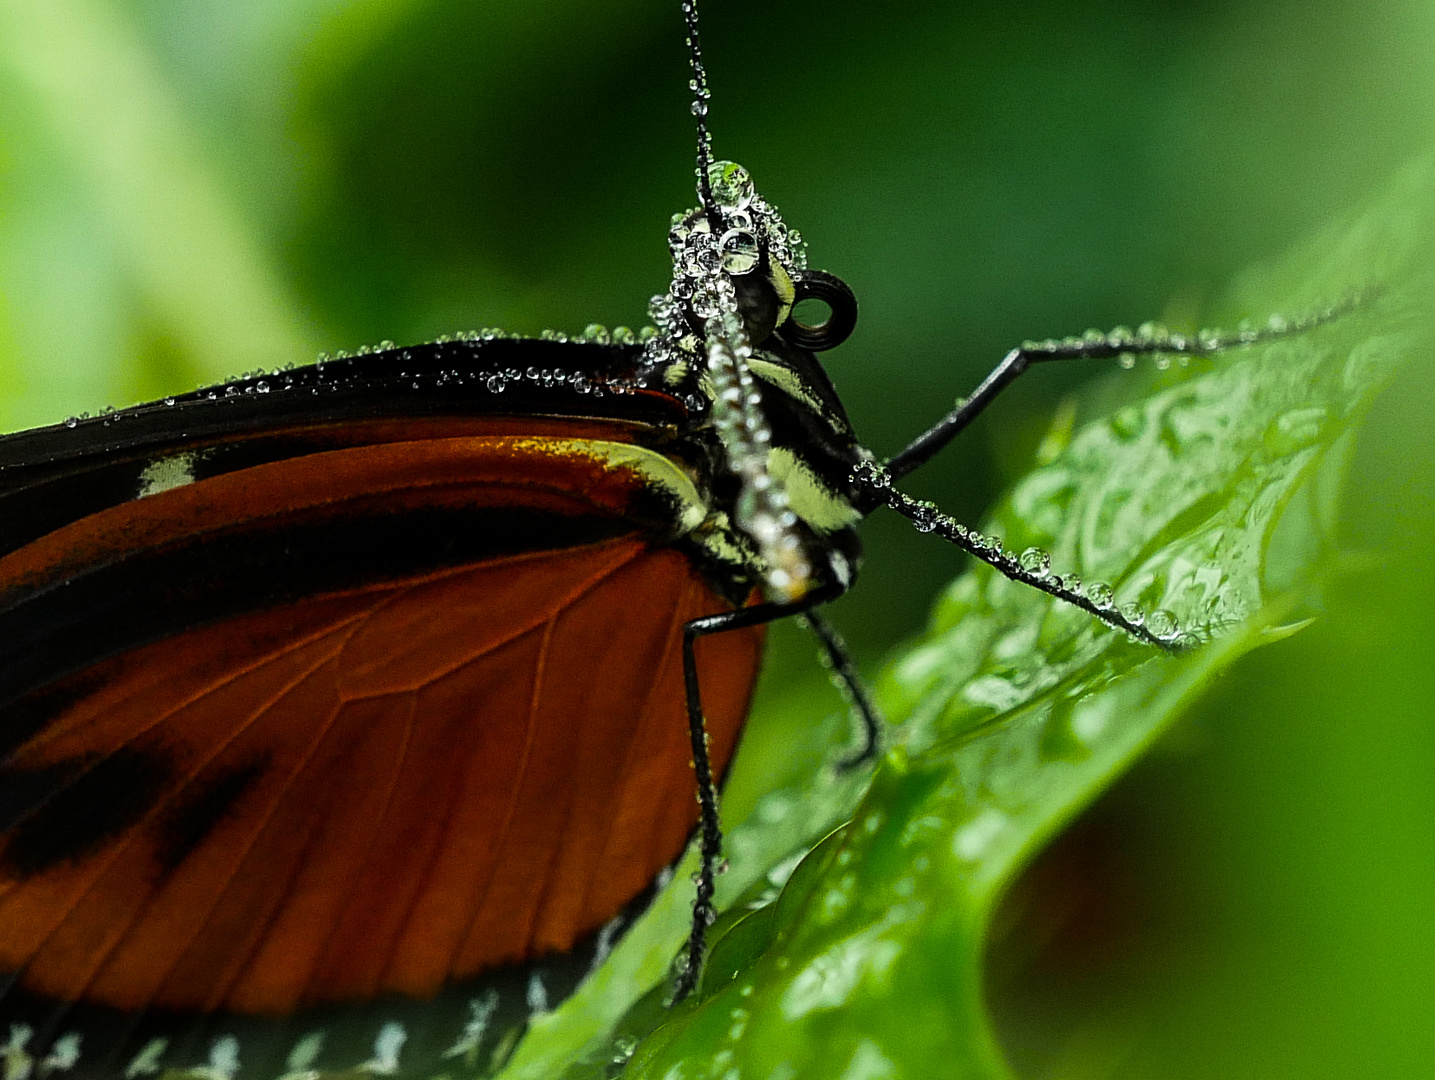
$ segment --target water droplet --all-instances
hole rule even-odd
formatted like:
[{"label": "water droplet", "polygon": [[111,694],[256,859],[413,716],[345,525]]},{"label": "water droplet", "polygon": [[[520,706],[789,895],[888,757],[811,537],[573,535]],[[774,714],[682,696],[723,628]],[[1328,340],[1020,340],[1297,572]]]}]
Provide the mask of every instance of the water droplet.
[{"label": "water droplet", "polygon": [[730,274],[741,275],[751,272],[758,262],[760,253],[757,239],[752,233],[744,229],[734,228],[728,230],[722,237],[719,243],[722,269]]},{"label": "water droplet", "polygon": [[1126,622],[1134,626],[1141,626],[1146,618],[1143,610],[1138,603],[1130,602],[1120,607],[1119,613]]},{"label": "water droplet", "polygon": [[800,269],[808,268],[808,255],[806,245],[801,233],[793,228],[789,233],[787,239],[793,265]]},{"label": "water droplet", "polygon": [[722,265],[722,258],[715,246],[709,242],[702,244],[690,244],[686,250],[684,258],[685,273],[690,277],[703,278],[716,273]]},{"label": "water droplet", "polygon": [[1046,551],[1038,547],[1029,547],[1021,553],[1018,560],[1022,569],[1038,577],[1044,577],[1049,573],[1051,562],[1051,557]]},{"label": "water droplet", "polygon": [[673,358],[674,351],[669,341],[661,337],[652,337],[645,342],[643,363],[656,366],[668,364]]},{"label": "water droplet", "polygon": [[485,385],[489,392],[494,393],[501,393],[506,389],[507,381],[502,375],[495,374],[490,376],[485,380]]},{"label": "water droplet", "polygon": [[1173,613],[1163,608],[1158,608],[1147,614],[1145,622],[1146,629],[1158,638],[1167,638],[1177,631],[1179,625]]},{"label": "water droplet", "polygon": [[267,381],[261,380],[254,387],[255,392],[262,394],[270,392],[271,387]]},{"label": "water droplet", "polygon": [[1087,599],[1098,608],[1105,609],[1111,607],[1114,599],[1114,591],[1110,585],[1103,581],[1092,581],[1086,585],[1084,592]]},{"label": "water droplet", "polygon": [[694,314],[703,319],[715,317],[725,308],[724,299],[721,293],[709,284],[704,284],[694,291],[690,302]]},{"label": "water droplet", "polygon": [[607,344],[611,341],[611,337],[606,327],[600,324],[592,323],[585,327],[581,335],[584,341],[602,344]]},{"label": "water droplet", "polygon": [[749,205],[755,192],[755,187],[751,176],[743,166],[729,161],[714,162],[709,168],[708,175],[714,199],[720,207],[730,210],[743,210]]},{"label": "water droplet", "polygon": [[77,417],[71,416],[64,421],[65,427],[73,429],[78,426],[79,421]]},{"label": "water droplet", "polygon": [[617,326],[612,329],[611,334],[613,344],[628,345],[636,344],[636,336],[632,330],[626,326]]},{"label": "water droplet", "polygon": [[176,399],[173,397],[167,397],[163,400],[164,406],[174,406],[176,403]]},{"label": "water droplet", "polygon": [[1148,345],[1158,342],[1162,342],[1168,337],[1168,331],[1164,326],[1158,323],[1148,321],[1137,328],[1134,339],[1137,344]]}]

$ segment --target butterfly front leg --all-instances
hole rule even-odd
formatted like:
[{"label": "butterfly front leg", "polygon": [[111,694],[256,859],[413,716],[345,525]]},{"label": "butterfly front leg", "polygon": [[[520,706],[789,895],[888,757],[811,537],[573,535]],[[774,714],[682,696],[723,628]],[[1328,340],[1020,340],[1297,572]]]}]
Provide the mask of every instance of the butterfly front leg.
[{"label": "butterfly front leg", "polygon": [[935,456],[993,402],[1017,378],[1035,363],[1068,360],[1122,359],[1125,363],[1144,356],[1208,356],[1240,345],[1250,345],[1305,332],[1348,313],[1370,298],[1366,295],[1352,295],[1321,310],[1293,320],[1273,315],[1264,328],[1232,331],[1204,330],[1192,335],[1173,333],[1161,326],[1149,323],[1133,331],[1121,327],[1108,333],[1089,331],[1080,337],[1025,343],[1009,351],[970,396],[958,402],[954,409],[886,462],[885,471],[892,481],[904,477]]}]

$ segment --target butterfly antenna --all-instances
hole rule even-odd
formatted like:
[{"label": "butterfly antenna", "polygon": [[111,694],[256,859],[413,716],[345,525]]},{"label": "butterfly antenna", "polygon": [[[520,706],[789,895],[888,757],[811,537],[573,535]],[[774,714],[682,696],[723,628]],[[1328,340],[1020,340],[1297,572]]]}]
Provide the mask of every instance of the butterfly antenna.
[{"label": "butterfly antenna", "polygon": [[686,38],[693,77],[689,83],[694,96],[690,109],[696,121],[697,141],[696,169],[699,195],[714,236],[720,235],[722,218],[712,190],[710,174],[714,162],[707,120],[710,96],[702,54],[697,7],[697,0],[684,0],[682,5],[687,29]]},{"label": "butterfly antenna", "polygon": [[654,372],[680,359],[694,372],[701,372],[711,392],[711,423],[722,444],[729,468],[740,481],[742,493],[735,506],[734,523],[752,541],[770,598],[791,602],[807,594],[813,586],[813,572],[782,482],[768,471],[772,435],[762,409],[762,391],[749,366],[755,344],[747,331],[733,278],[756,270],[761,241],[776,261],[806,266],[793,253],[801,238],[784,227],[775,209],[755,194],[748,172],[732,162],[714,162],[707,119],[710,96],[699,34],[697,0],[682,0],[691,68],[692,111],[697,127],[697,189],[702,205],[698,210],[676,217],[668,239],[674,260],[673,281],[668,293],[653,298],[648,309],[660,333],[645,347],[645,365]]}]

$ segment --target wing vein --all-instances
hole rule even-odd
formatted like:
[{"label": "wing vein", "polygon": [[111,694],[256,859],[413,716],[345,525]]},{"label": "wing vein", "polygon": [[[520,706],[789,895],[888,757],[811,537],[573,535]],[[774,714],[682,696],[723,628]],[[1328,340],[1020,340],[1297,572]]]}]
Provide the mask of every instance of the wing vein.
[{"label": "wing vein", "polygon": [[[518,767],[514,770],[514,779],[501,828],[497,832],[495,851],[501,853],[507,844],[519,798],[527,777],[537,726],[537,716],[548,654],[556,621],[556,614],[546,624],[534,668],[533,687],[526,723],[524,747]],[[453,970],[457,957],[467,943],[478,917],[485,905],[499,871],[498,859],[494,864],[473,908],[467,929],[458,937],[456,950],[449,963],[449,970]]]},{"label": "wing vein", "polygon": [[325,937],[325,942],[315,953],[315,960],[301,994],[301,1000],[308,1000],[315,979],[324,962],[329,946],[343,921],[343,916],[352,902],[363,878],[363,874],[379,844],[385,822],[392,809],[393,803],[413,741],[415,729],[416,701],[413,694],[404,694],[408,705],[401,746],[397,754],[383,802],[383,807],[370,830],[370,837],[363,856],[356,861],[352,878],[352,885],[336,910],[334,921]]},{"label": "wing vein", "polygon": [[[70,906],[68,915],[58,922],[31,953],[36,956],[63,926],[70,916],[90,895],[108,870],[116,864],[139,840],[143,833],[142,825],[153,821],[184,788],[182,784],[159,801],[115,848],[114,853],[102,861],[86,886]],[[117,949],[125,942],[146,913],[148,900],[128,922],[126,927],[111,944],[93,958],[89,976],[74,995],[74,1000],[79,1001]],[[251,716],[193,769],[187,774],[186,783],[211,762],[265,714],[283,694],[274,697],[266,704],[255,709]],[[334,653],[326,657],[320,656],[313,664],[289,681],[284,694],[299,685],[332,658]]]}]

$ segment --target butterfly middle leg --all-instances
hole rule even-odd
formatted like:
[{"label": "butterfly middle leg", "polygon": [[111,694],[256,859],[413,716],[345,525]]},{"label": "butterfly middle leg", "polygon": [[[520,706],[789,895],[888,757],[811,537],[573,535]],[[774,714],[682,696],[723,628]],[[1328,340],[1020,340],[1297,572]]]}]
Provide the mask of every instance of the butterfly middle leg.
[{"label": "butterfly middle leg", "polygon": [[825,661],[861,724],[863,741],[857,749],[837,762],[837,768],[844,772],[868,763],[875,757],[880,744],[883,723],[881,715],[862,680],[846,644],[833,625],[817,610],[810,610],[800,617],[818,640],[823,650]]},{"label": "butterfly middle leg", "polygon": [[[844,586],[836,582],[819,587],[798,600],[787,602],[768,602],[692,620],[684,625],[683,652],[686,704],[700,811],[699,867],[692,927],[685,951],[685,963],[674,987],[672,1000],[676,1002],[688,996],[696,987],[706,946],[706,930],[717,914],[713,903],[716,869],[722,842],[717,790],[708,750],[694,646],[699,637],[767,624],[789,616],[808,615],[816,608],[840,596]],[[850,659],[845,668],[851,670]]]}]

